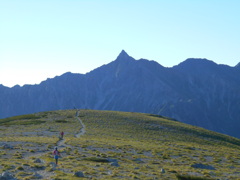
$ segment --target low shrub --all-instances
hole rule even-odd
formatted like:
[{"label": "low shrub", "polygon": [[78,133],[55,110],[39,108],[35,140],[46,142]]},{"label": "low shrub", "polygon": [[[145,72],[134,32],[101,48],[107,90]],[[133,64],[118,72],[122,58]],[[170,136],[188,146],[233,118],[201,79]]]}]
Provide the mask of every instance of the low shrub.
[{"label": "low shrub", "polygon": [[88,161],[99,162],[108,163],[109,161],[108,160],[104,158],[92,157],[87,157],[82,160],[84,160]]},{"label": "low shrub", "polygon": [[64,120],[55,120],[56,123],[68,123],[68,121]]},{"label": "low shrub", "polygon": [[176,176],[178,180],[213,180],[215,179],[211,179],[203,177],[195,176],[187,175],[183,175],[177,174]]}]

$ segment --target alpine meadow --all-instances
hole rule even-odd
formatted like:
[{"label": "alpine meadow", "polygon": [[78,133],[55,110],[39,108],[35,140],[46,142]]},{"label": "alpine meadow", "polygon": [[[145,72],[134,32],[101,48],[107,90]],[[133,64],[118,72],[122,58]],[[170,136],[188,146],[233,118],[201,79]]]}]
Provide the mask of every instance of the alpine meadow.
[{"label": "alpine meadow", "polygon": [[[88,179],[169,179],[215,180],[219,179],[223,180],[228,179],[235,180],[239,179],[240,173],[240,151],[239,153],[240,140],[232,137],[187,124],[168,118],[157,115],[131,112],[108,111],[86,110],[63,110],[43,112],[6,118],[0,120],[1,129],[0,140],[0,167],[3,173],[1,178],[8,176],[9,179],[20,179],[27,180],[38,179],[73,180],[81,178]],[[52,155],[52,150],[57,145],[61,154],[58,167],[55,164]],[[59,137],[59,131],[63,131],[65,134],[63,139]]]}]

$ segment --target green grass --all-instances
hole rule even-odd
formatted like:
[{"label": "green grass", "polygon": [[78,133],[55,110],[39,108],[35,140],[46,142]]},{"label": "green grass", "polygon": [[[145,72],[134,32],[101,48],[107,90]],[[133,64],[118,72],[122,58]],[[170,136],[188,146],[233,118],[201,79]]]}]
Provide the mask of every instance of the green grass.
[{"label": "green grass", "polygon": [[36,125],[41,124],[46,122],[47,121],[39,120],[23,120],[19,121],[13,120],[15,121],[11,121],[4,123],[0,124],[3,125],[9,125],[7,126],[14,125]]},{"label": "green grass", "polygon": [[45,123],[45,121],[41,120],[35,120],[41,118],[39,117],[34,114],[28,114],[30,115],[25,115],[10,117],[8,118],[0,119],[0,125],[29,125],[38,124]]},{"label": "green grass", "polygon": [[[195,180],[206,179],[226,179],[237,180],[239,176],[240,163],[240,140],[235,138],[194,126],[188,125],[175,120],[157,115],[139,113],[89,110],[80,110],[79,116],[86,127],[86,133],[78,138],[74,136],[82,128],[75,116],[76,110],[66,110],[62,111],[57,111],[43,112],[30,115],[17,116],[0,120],[0,141],[6,143],[16,143],[12,149],[5,149],[0,146],[0,169],[9,171],[15,175],[18,179],[33,179],[33,171],[46,171],[46,173],[50,173],[51,179],[65,179],[72,180],[79,179],[72,174],[77,171],[82,171],[87,179],[176,179],[186,178]],[[52,151],[55,146],[61,131],[65,132],[64,138],[68,147],[60,147],[60,151],[63,157],[59,159],[59,168],[53,169],[49,163],[54,162],[52,155]],[[197,169],[190,166],[199,163],[214,167],[217,170]],[[33,163],[36,158],[42,159],[45,163]],[[110,160],[118,162],[119,167],[112,166]],[[163,168],[165,173],[159,172]]]}]

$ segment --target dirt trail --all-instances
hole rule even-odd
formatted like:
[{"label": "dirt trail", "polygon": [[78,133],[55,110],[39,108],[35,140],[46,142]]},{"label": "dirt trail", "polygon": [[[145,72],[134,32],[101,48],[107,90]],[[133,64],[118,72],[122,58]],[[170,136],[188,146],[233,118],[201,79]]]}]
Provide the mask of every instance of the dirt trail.
[{"label": "dirt trail", "polygon": [[[86,127],[82,121],[79,117],[79,109],[76,113],[76,116],[75,116],[79,123],[80,123],[81,127],[78,133],[77,132],[74,136],[78,138],[84,134],[86,133]],[[57,142],[57,146],[62,147],[63,146],[70,147],[70,145],[66,145],[65,143],[65,139],[61,139]]]},{"label": "dirt trail", "polygon": [[[78,138],[82,135],[86,133],[86,128],[82,121],[78,116],[79,116],[79,109],[76,113],[76,116],[75,116],[78,122],[80,123],[81,127],[78,133],[77,132],[74,136]],[[54,175],[54,171],[52,172],[48,172],[44,170],[38,170],[34,172],[38,173],[41,177],[43,179],[48,179],[52,176]],[[70,145],[65,144],[66,139],[59,139],[56,144],[59,150],[63,149],[64,147],[68,147],[72,148],[72,146]],[[45,154],[47,153],[45,152],[38,152],[40,153],[35,153],[35,154],[30,156],[26,156],[25,159],[31,159],[29,158],[34,157],[39,158]],[[58,166],[54,165],[56,164],[52,162],[49,164],[52,164],[53,168],[55,168]],[[62,169],[57,169],[60,170]]]},{"label": "dirt trail", "polygon": [[78,116],[79,116],[79,111],[77,111],[76,116],[77,119],[81,125],[82,126],[79,132],[80,133],[75,134],[75,137],[79,138],[80,136],[86,133],[86,128],[82,121]]}]

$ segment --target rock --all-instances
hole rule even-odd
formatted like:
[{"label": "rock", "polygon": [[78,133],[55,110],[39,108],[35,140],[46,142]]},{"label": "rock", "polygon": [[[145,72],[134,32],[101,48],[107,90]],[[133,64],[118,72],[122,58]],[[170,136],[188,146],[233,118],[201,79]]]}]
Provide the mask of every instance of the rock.
[{"label": "rock", "polygon": [[13,146],[12,146],[8,144],[5,144],[1,147],[4,149],[13,149]]},{"label": "rock", "polygon": [[50,162],[48,165],[48,166],[55,167],[56,167],[56,164],[54,162]]},{"label": "rock", "polygon": [[38,158],[35,160],[34,159],[34,163],[44,163],[44,161]]},{"label": "rock", "polygon": [[210,173],[209,171],[209,175],[214,176],[216,176],[216,173],[211,171]]},{"label": "rock", "polygon": [[108,161],[111,162],[118,162],[118,160],[116,159],[107,158]]},{"label": "rock", "polygon": [[41,179],[43,177],[41,175],[35,172],[32,177],[35,179]]},{"label": "rock", "polygon": [[207,165],[205,165],[200,163],[198,164],[191,165],[191,167],[196,168],[203,169],[212,170],[216,170],[213,166]]},{"label": "rock", "polygon": [[134,161],[140,163],[144,163],[144,162],[141,158],[137,158],[132,161]]},{"label": "rock", "polygon": [[13,176],[13,175],[8,172],[3,172],[0,177],[0,180],[16,180]]},{"label": "rock", "polygon": [[120,166],[118,163],[118,162],[113,162],[109,165],[113,166],[118,167]]},{"label": "rock", "polygon": [[76,173],[75,171],[74,176],[79,177],[84,177],[84,176],[83,172],[79,171],[77,172]]},{"label": "rock", "polygon": [[57,170],[56,167],[53,167],[48,170],[50,172]]},{"label": "rock", "polygon": [[57,166],[54,162],[50,162],[48,165],[48,168],[50,166],[49,172],[55,171]]},{"label": "rock", "polygon": [[163,168],[159,171],[162,173],[165,173],[165,170]]}]

